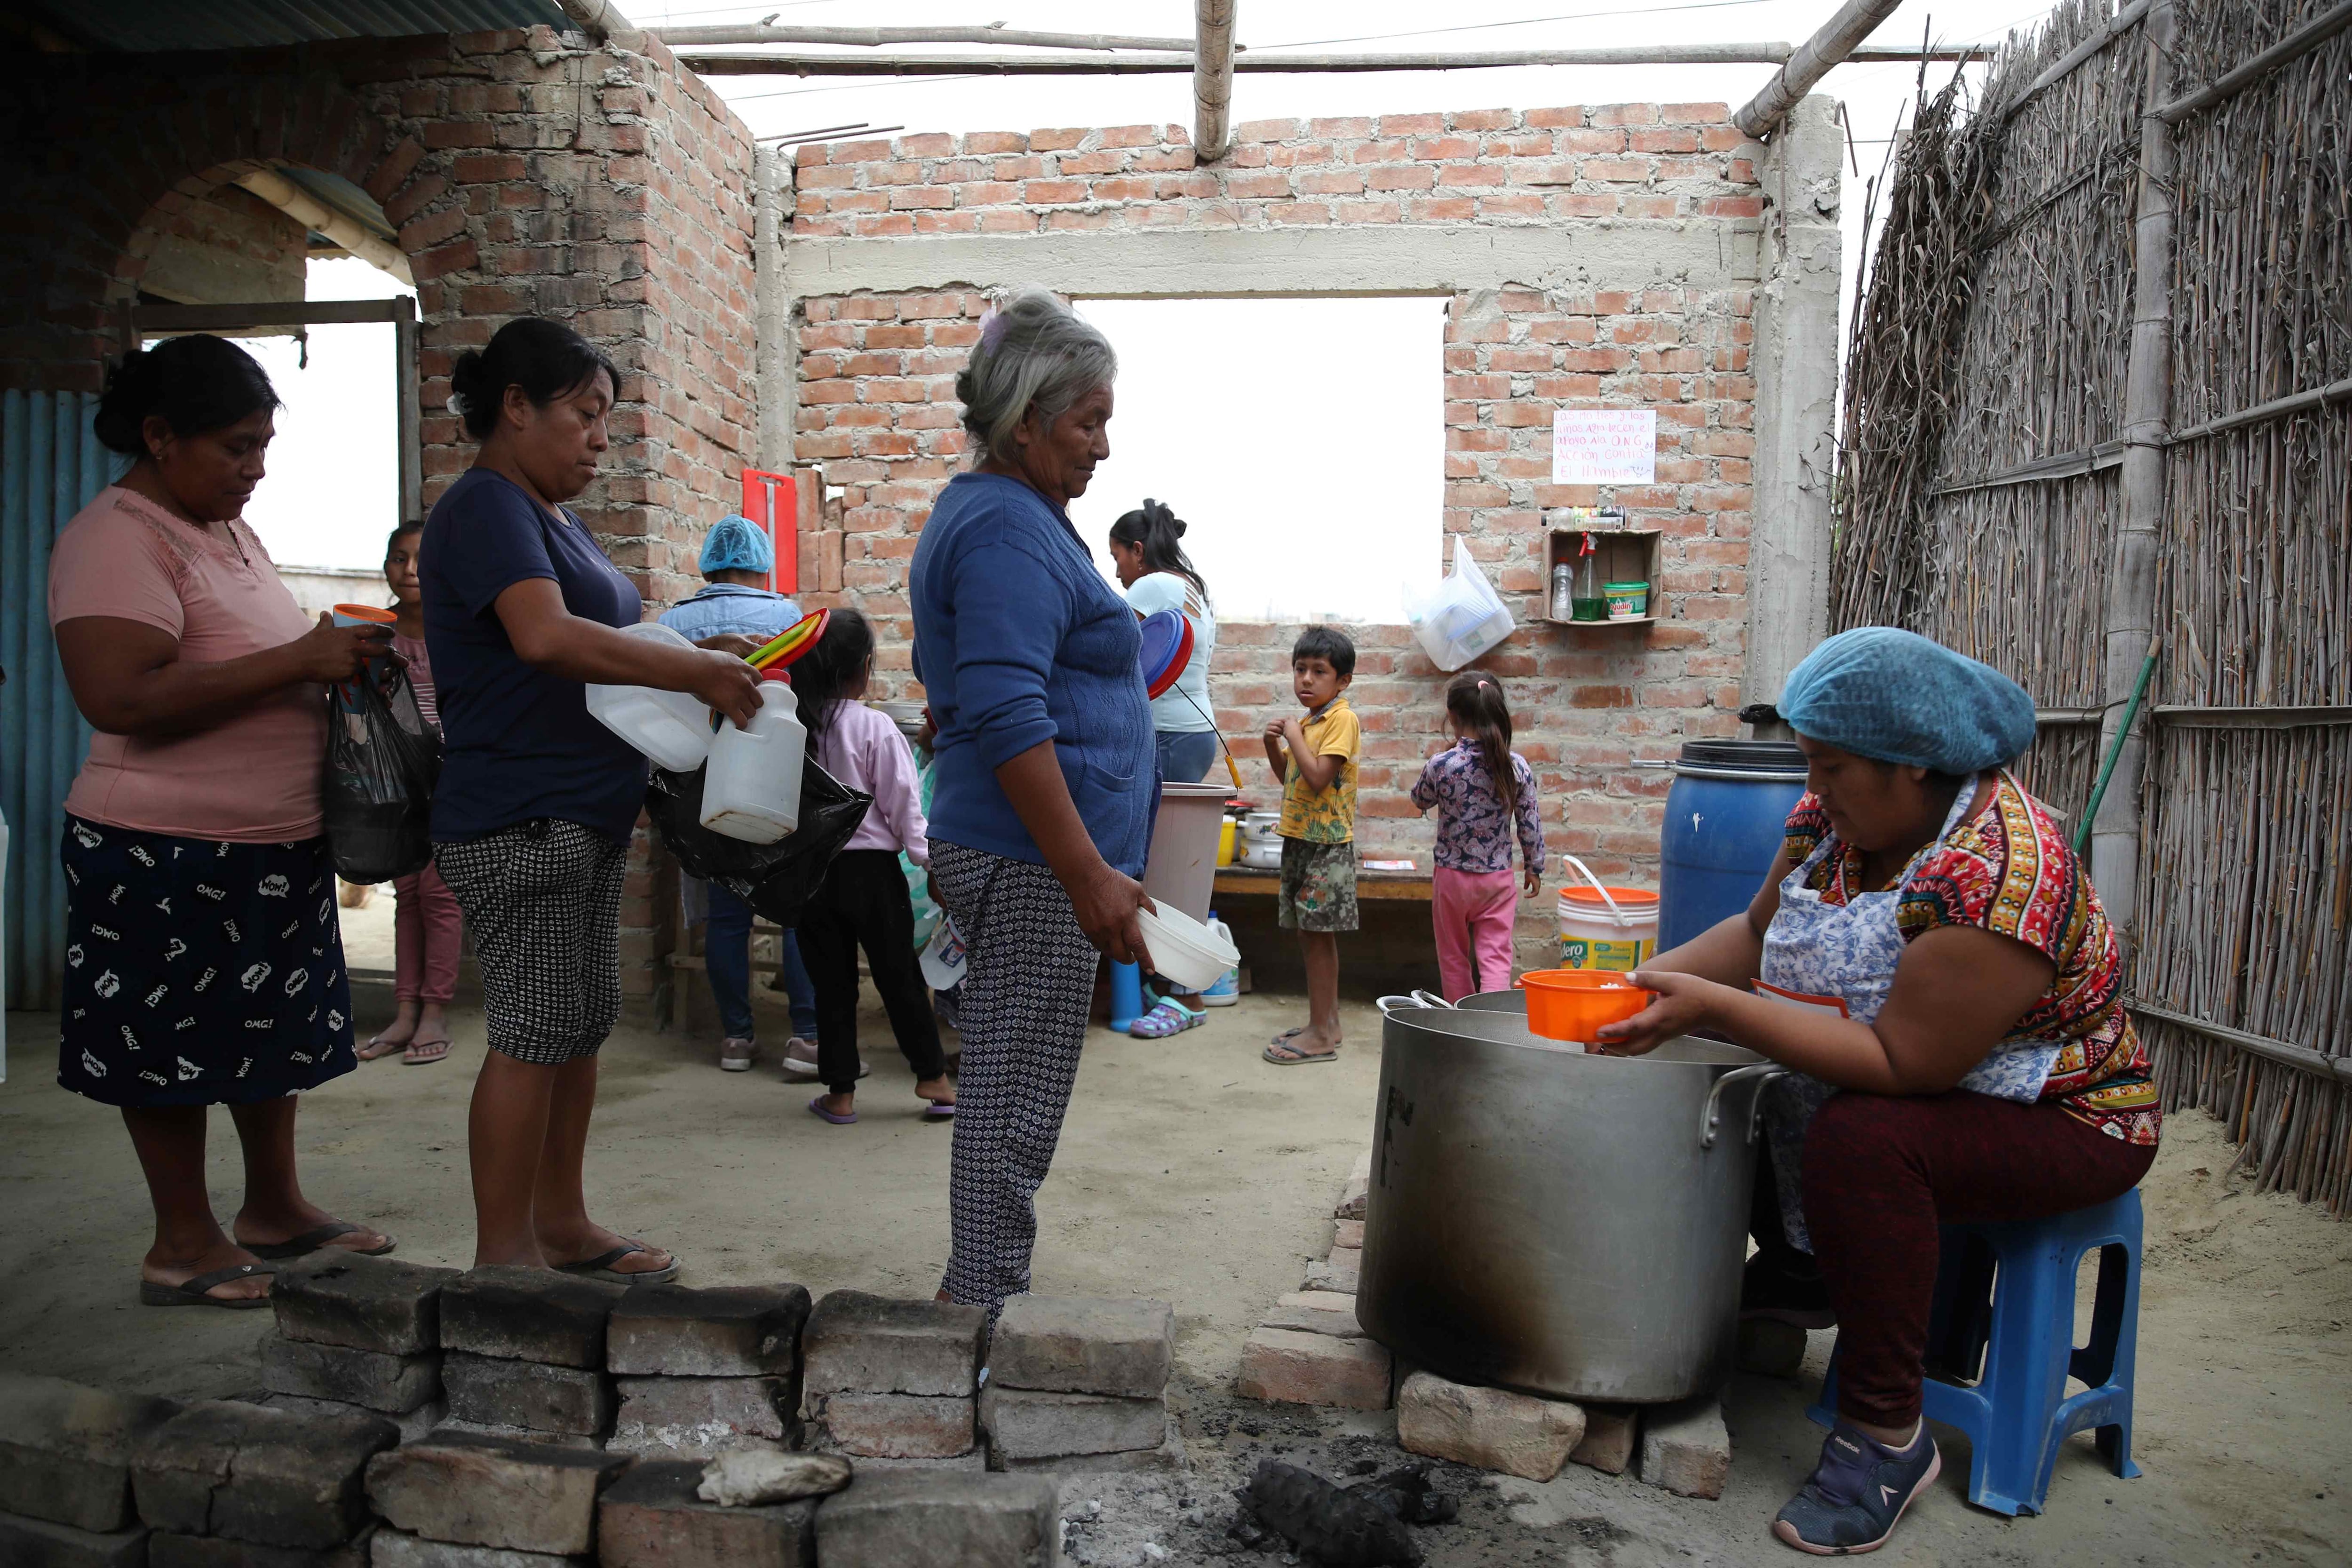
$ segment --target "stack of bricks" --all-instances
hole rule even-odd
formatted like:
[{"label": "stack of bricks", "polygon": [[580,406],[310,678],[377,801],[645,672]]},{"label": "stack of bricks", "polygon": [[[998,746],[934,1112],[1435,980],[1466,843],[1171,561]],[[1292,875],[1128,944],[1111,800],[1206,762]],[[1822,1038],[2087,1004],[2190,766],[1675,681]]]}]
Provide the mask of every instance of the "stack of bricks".
[{"label": "stack of bricks", "polygon": [[666,1284],[632,1287],[614,1309],[607,1325],[605,1366],[614,1374],[620,1405],[610,1448],[673,1460],[707,1458],[733,1448],[786,1449],[798,1436],[802,1383],[799,1342],[810,1311],[810,1292],[799,1285],[695,1289]]},{"label": "stack of bricks", "polygon": [[1172,1365],[1173,1310],[1164,1302],[1022,1296],[1008,1300],[991,1336],[986,1382],[979,1399],[980,1424],[987,1437],[991,1469],[1134,1470],[1184,1466],[1183,1448],[1167,1406],[1166,1389]]},{"label": "stack of bricks", "polygon": [[1370,1171],[1369,1153],[1356,1163],[1334,1207],[1334,1241],[1327,1258],[1309,1263],[1302,1290],[1279,1297],[1275,1310],[1247,1336],[1237,1389],[1246,1398],[1365,1410],[1387,1409],[1391,1405],[1394,1367],[1391,1352],[1364,1333],[1355,1317],[1355,1300]]},{"label": "stack of bricks", "polygon": [[383,1522],[374,1537],[372,1568],[545,1568],[593,1563],[600,1497],[632,1463],[627,1455],[454,1433],[444,1430],[424,1441],[376,1456],[365,1473],[366,1498]]},{"label": "stack of bricks", "polygon": [[609,1319],[626,1289],[621,1285],[533,1268],[495,1266],[473,1269],[445,1285],[439,1300],[440,1342],[445,1352],[441,1373],[448,1416],[443,1431],[585,1449],[599,1449],[613,1429],[617,1400],[604,1366]]},{"label": "stack of bricks", "polygon": [[146,1531],[134,1507],[131,1475],[133,1458],[145,1439],[180,1412],[174,1401],[88,1388],[49,1377],[0,1373],[0,1563],[36,1563],[60,1568],[137,1568],[147,1561]]},{"label": "stack of bricks", "polygon": [[276,1331],[265,1337],[262,1352],[263,1383],[270,1406],[321,1415],[373,1414],[393,1420],[403,1441],[415,1441],[443,1420],[438,1298],[458,1271],[327,1250],[282,1265],[271,1283]]},{"label": "stack of bricks", "polygon": [[803,1416],[810,1425],[806,1447],[874,1461],[981,1470],[986,1461],[978,1445],[977,1410],[978,1372],[988,1321],[984,1309],[928,1300],[898,1300],[853,1290],[836,1290],[823,1297],[808,1318],[802,1340]]},{"label": "stack of bricks", "polygon": [[374,1416],[302,1414],[239,1402],[201,1401],[187,1405],[144,1437],[131,1459],[131,1477],[138,1516],[151,1530],[144,1558],[150,1568],[238,1568],[262,1562],[284,1568],[365,1568],[374,1525],[363,1490],[363,1473],[372,1458],[395,1446],[399,1436],[391,1422]]}]

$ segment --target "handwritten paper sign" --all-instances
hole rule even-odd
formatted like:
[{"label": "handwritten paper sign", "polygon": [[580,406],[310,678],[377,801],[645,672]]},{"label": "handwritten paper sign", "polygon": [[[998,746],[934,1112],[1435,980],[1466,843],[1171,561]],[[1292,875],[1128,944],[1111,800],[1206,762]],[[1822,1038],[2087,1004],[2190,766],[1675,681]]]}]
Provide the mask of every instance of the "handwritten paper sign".
[{"label": "handwritten paper sign", "polygon": [[1556,484],[1651,484],[1655,479],[1656,416],[1654,408],[1554,411],[1552,481]]}]

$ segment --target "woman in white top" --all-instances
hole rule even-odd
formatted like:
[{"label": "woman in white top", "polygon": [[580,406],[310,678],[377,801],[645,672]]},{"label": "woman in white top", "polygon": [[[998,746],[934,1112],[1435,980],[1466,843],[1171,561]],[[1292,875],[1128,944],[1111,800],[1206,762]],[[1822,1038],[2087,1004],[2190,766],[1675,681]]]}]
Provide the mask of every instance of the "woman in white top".
[{"label": "woman in white top", "polygon": [[1181,610],[1192,626],[1195,641],[1191,659],[1174,686],[1150,702],[1160,776],[1165,783],[1202,783],[1217,756],[1218,742],[1206,681],[1216,637],[1215,620],[1204,582],[1180,545],[1187,527],[1166,504],[1146,498],[1141,508],[1120,516],[1109,531],[1110,552],[1128,602],[1140,617],[1168,610]]}]

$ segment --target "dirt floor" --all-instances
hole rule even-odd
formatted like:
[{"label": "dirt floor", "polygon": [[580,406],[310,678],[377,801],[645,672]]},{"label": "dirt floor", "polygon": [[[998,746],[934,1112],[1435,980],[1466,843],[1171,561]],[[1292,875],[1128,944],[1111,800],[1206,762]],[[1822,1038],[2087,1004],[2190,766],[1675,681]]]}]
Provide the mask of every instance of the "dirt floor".
[{"label": "dirt floor", "polygon": [[[1233,1489],[1262,1458],[1283,1458],[1341,1479],[1402,1463],[1390,1418],[1256,1405],[1231,1394],[1240,1344],[1255,1319],[1328,1246],[1331,1199],[1368,1139],[1377,1076],[1377,1016],[1349,1008],[1349,1049],[1337,1066],[1276,1070],[1256,1058],[1266,1037],[1301,1012],[1296,1000],[1258,995],[1171,1042],[1092,1036],[1058,1160],[1044,1192],[1034,1286],[1042,1292],[1162,1297],[1180,1311],[1178,1405],[1193,1468],[1190,1476],[1074,1479],[1065,1488],[1070,1559],[1085,1564],[1194,1562],[1232,1554]],[[2226,1179],[2230,1152],[2201,1115],[2178,1118],[2149,1182],[2135,1447],[2144,1479],[2116,1481],[2079,1437],[2062,1461],[2046,1517],[2009,1521],[1965,1505],[1966,1443],[1945,1433],[1946,1475],[1880,1560],[1893,1563],[2348,1562],[2352,1546],[2352,1226]],[[777,1279],[927,1296],[945,1258],[948,1127],[926,1125],[876,1016],[859,1125],[837,1130],[807,1115],[808,1084],[716,1071],[712,1041],[626,1030],[609,1046],[589,1183],[602,1219],[677,1250],[694,1284]],[[149,1218],[138,1172],[113,1113],[56,1089],[47,1058],[53,1018],[12,1015],[10,1081],[0,1088],[0,1226],[11,1268],[0,1299],[0,1366],[191,1397],[254,1390],[259,1323],[247,1314],[140,1310],[132,1292]],[[1765,1525],[1810,1468],[1820,1436],[1802,1416],[1832,1336],[1818,1334],[1803,1383],[1741,1377],[1727,1399],[1736,1448],[1729,1492],[1717,1503],[1677,1500],[1637,1481],[1575,1468],[1544,1486],[1439,1466],[1433,1479],[1465,1499],[1461,1521],[1416,1532],[1432,1564],[1641,1564],[1780,1561]],[[401,1258],[462,1266],[470,1253],[463,1113],[481,1042],[479,1016],[459,1014],[453,1058],[435,1068],[373,1063],[310,1096],[302,1119],[303,1169],[314,1199],[399,1234]],[[236,1202],[236,1161],[225,1119],[216,1119],[212,1184],[224,1216]]]}]

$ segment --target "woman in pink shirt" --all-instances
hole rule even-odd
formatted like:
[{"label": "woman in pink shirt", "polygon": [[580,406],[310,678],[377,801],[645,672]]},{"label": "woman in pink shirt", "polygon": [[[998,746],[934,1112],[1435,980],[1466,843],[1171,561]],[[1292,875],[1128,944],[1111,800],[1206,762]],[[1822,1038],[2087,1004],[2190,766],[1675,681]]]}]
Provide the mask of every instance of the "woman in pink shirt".
[{"label": "woman in pink shirt", "polygon": [[[334,1218],[304,1197],[295,1174],[296,1096],[353,1068],[349,993],[322,827],[323,684],[351,679],[385,649],[383,628],[310,625],[241,514],[263,474],[278,398],[260,365],[228,341],[198,334],[130,354],[110,377],[93,424],[99,441],[135,460],[61,532],[52,553],[48,614],[75,703],[98,732],[66,802],[67,946],[58,1081],[64,1088],[121,1109],[152,1193],[157,1233],[140,1270],[142,1303],[257,1309],[267,1304],[268,1260],[332,1247],[375,1255],[393,1249],[391,1237]],[[207,1106],[227,1103],[244,1151],[246,1201],[226,1234],[212,1213],[205,1178]]]},{"label": "woman in pink shirt", "polygon": [[954,1114],[955,1091],[949,1082],[935,1014],[918,966],[911,899],[898,858],[902,849],[917,866],[929,866],[928,826],[919,801],[916,764],[908,742],[892,721],[861,701],[870,680],[874,639],[869,622],[856,611],[835,610],[819,642],[790,672],[800,712],[818,764],[841,782],[875,797],[864,820],[836,857],[802,918],[797,936],[816,998],[819,1071],[828,1092],[810,1100],[810,1111],[836,1126],[855,1122],[854,1090],[862,1068],[856,1041],[857,955],[860,946],[899,1047],[914,1074],[924,1117],[943,1120]]}]

